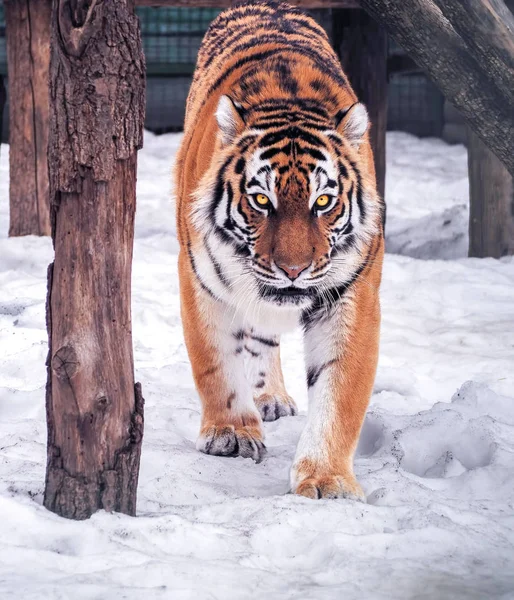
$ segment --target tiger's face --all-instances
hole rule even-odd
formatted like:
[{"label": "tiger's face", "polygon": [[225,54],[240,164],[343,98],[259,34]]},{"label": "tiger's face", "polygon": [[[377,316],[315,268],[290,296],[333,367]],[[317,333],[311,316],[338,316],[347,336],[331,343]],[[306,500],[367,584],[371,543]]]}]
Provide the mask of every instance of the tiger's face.
[{"label": "tiger's face", "polygon": [[[308,307],[317,296],[349,280],[358,266],[361,243],[372,230],[371,211],[366,208],[366,199],[375,193],[374,188],[358,168],[358,146],[368,127],[367,113],[362,105],[356,104],[342,115],[338,123],[330,123],[326,116],[307,110],[288,112],[286,117],[275,116],[272,110],[254,110],[242,125],[236,104],[223,96],[217,114],[223,148],[223,159],[210,182],[209,220],[212,228],[210,247],[217,246],[218,271],[225,270],[227,279],[238,272],[234,264],[241,264],[240,281],[253,286],[262,301],[280,306]],[[228,246],[232,252],[225,253],[220,245]]]}]

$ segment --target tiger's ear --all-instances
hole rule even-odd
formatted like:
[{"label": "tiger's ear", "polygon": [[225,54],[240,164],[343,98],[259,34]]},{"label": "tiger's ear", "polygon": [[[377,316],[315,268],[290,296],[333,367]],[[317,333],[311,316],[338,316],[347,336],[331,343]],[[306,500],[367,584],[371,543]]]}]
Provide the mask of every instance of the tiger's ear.
[{"label": "tiger's ear", "polygon": [[230,144],[243,130],[245,125],[243,117],[244,113],[240,104],[235,102],[228,95],[222,95],[219,101],[216,112],[216,118],[219,126],[223,145]]},{"label": "tiger's ear", "polygon": [[361,103],[355,103],[348,109],[344,111],[340,111],[336,117],[336,128],[337,132],[349,141],[352,146],[357,147],[361,144],[362,139],[368,128],[369,122],[368,114],[365,106]]}]

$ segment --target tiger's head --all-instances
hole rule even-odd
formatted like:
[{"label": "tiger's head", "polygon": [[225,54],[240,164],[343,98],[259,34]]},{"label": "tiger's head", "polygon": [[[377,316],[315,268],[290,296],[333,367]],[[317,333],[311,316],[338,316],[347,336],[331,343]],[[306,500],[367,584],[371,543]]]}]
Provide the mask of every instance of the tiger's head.
[{"label": "tiger's head", "polygon": [[262,301],[276,305],[306,308],[320,294],[350,281],[362,262],[366,245],[381,226],[374,176],[359,154],[359,147],[368,129],[368,115],[363,105],[357,102],[332,118],[318,104],[301,99],[291,106],[280,100],[267,102],[247,110],[227,96],[221,96],[216,115],[219,131],[219,150],[217,163],[207,172],[197,193],[199,201],[196,207],[195,223],[205,233],[208,250],[218,263],[216,267],[229,282],[233,277],[253,286]]}]

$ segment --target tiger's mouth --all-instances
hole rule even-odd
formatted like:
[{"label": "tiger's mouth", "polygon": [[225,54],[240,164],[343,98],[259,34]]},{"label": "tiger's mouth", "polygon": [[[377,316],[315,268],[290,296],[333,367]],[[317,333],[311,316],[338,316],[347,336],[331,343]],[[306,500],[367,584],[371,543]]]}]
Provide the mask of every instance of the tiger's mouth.
[{"label": "tiger's mouth", "polygon": [[260,296],[264,299],[279,304],[303,304],[307,301],[311,300],[315,294],[314,288],[299,288],[295,286],[291,286],[280,288],[264,284],[259,285]]}]

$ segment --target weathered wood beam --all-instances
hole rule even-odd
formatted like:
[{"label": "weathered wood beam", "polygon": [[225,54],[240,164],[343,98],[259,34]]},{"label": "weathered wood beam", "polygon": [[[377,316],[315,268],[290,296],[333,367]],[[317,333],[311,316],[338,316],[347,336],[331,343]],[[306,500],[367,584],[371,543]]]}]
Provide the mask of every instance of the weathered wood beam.
[{"label": "weathered wood beam", "polygon": [[[210,8],[225,8],[233,5],[238,0],[135,0],[136,6],[161,7],[172,7],[195,8],[201,7]],[[359,0],[286,0],[291,4],[304,8],[355,8],[359,7]]]},{"label": "weathered wood beam", "polygon": [[495,83],[508,94],[514,89],[514,17],[502,0],[434,0],[443,13],[451,22],[452,26],[472,51],[480,55],[483,63],[494,77]]},{"label": "weathered wood beam", "polygon": [[467,16],[476,31],[482,27],[476,22],[480,14],[489,14],[488,20],[494,20],[494,36],[479,35],[480,40],[470,44],[458,34],[463,25],[457,23],[455,8],[458,0],[360,0],[360,4],[385,25],[393,36],[426,72],[446,96],[460,111],[471,127],[491,150],[500,158],[510,172],[514,175],[514,87],[509,88],[505,84],[509,76],[498,74],[502,69],[491,69],[489,65],[500,55],[504,64],[510,64],[514,57],[509,44],[497,40],[507,40],[511,34],[495,8],[500,0],[468,0],[459,2],[467,9],[473,6],[476,12]]}]

